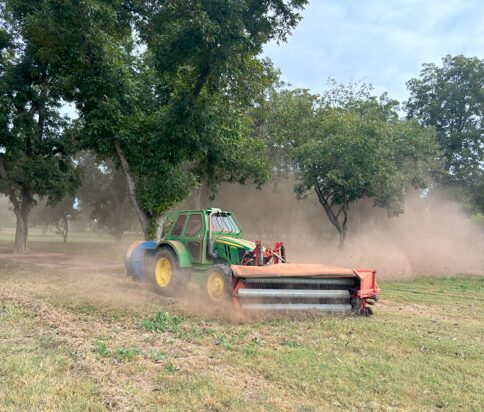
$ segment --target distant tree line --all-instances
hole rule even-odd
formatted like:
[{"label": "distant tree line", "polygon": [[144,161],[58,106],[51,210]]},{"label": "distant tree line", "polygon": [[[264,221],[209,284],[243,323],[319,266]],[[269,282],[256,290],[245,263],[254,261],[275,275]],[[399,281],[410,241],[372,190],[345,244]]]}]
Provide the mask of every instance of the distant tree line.
[{"label": "distant tree line", "polygon": [[[392,216],[402,213],[406,190],[444,188],[465,203],[470,213],[484,212],[483,139],[484,60],[459,56],[445,56],[441,66],[425,64],[419,77],[408,81],[410,99],[401,106],[386,95],[375,97],[369,85],[339,85],[334,82],[320,95],[281,84],[279,74],[270,61],[260,57],[263,45],[270,41],[285,41],[300,19],[306,0],[256,0],[196,2],[185,0],[170,3],[164,0],[124,1],[82,0],[78,2],[7,0],[0,5],[0,191],[9,198],[16,220],[15,251],[26,251],[30,219],[50,223],[67,240],[69,223],[81,211],[119,240],[135,215],[146,239],[158,239],[166,210],[191,196],[195,199],[204,192],[214,194],[221,183],[251,184],[260,187],[279,174],[296,178],[295,193],[300,199],[314,192],[321,206],[322,215],[336,228],[343,246],[349,229],[351,206],[362,199],[368,199]],[[76,116],[66,116],[64,107],[69,103]],[[42,204],[34,216],[32,209]]]}]

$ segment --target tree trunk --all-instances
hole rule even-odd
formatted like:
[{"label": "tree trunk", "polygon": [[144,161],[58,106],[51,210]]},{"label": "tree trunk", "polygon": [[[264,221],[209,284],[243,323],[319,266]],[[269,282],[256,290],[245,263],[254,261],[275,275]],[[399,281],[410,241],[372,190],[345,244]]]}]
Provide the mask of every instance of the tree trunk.
[{"label": "tree trunk", "polygon": [[201,209],[201,201],[203,186],[202,182],[198,188],[197,188],[193,194],[193,203],[194,209]]},{"label": "tree trunk", "polygon": [[339,249],[343,250],[344,248],[347,233],[347,229],[345,228],[340,231],[342,232],[339,232],[339,241],[338,245]]},{"label": "tree trunk", "polygon": [[202,177],[199,187],[193,192],[192,197],[192,202],[193,208],[197,210],[202,209],[202,205],[203,206],[208,185],[207,179],[203,178]]},{"label": "tree trunk", "polygon": [[28,231],[28,220],[26,221],[23,214],[21,210],[14,211],[16,218],[16,226],[15,239],[13,251],[15,253],[24,253],[28,251],[27,243]]},{"label": "tree trunk", "polygon": [[127,186],[130,199],[133,206],[138,216],[142,230],[147,241],[151,236],[151,230],[150,220],[146,213],[142,209],[140,205],[136,196],[136,185],[134,180],[130,172],[130,169],[124,152],[119,141],[115,141],[114,144],[117,156],[120,162],[121,168],[122,173],[125,178]]},{"label": "tree trunk", "polygon": [[67,239],[69,231],[69,220],[66,215],[66,217],[64,217],[64,224],[63,239],[64,243],[67,243]]},{"label": "tree trunk", "polygon": [[156,218],[156,224],[155,239],[158,244],[161,240],[163,232],[163,225],[165,220],[165,216],[163,215]]},{"label": "tree trunk", "polygon": [[29,189],[24,187],[20,190],[20,200],[18,197],[14,186],[9,182],[2,156],[0,156],[0,179],[7,183],[9,199],[13,206],[15,217],[16,215],[16,230],[13,253],[25,253],[28,249],[27,245],[29,216],[34,200]]},{"label": "tree trunk", "polygon": [[21,203],[16,201],[16,207],[14,207],[14,213],[16,217],[16,228],[14,246],[13,253],[24,253],[28,251],[28,245],[27,245],[29,226],[29,217],[31,209],[31,202],[27,199],[23,199]]},{"label": "tree trunk", "polygon": [[[323,194],[323,192],[319,186],[318,182],[315,179],[314,184],[314,189],[319,201],[323,208],[327,216],[332,224],[336,229],[339,235],[339,241],[338,243],[339,249],[344,249],[346,239],[348,230],[348,209],[349,207],[347,202],[345,199],[342,205],[338,205],[340,209],[337,213],[333,209],[335,206],[333,202],[332,193],[328,194]],[[343,192],[344,196],[345,194],[344,188]]]}]

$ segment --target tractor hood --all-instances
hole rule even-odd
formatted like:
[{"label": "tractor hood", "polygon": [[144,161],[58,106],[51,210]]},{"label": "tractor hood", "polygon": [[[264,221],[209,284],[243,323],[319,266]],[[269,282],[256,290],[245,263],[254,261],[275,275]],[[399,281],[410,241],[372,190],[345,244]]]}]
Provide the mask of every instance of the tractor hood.
[{"label": "tractor hood", "polygon": [[231,246],[236,247],[240,249],[244,249],[250,251],[254,250],[254,249],[256,245],[255,243],[250,241],[238,238],[236,238],[228,236],[220,236],[215,239],[215,243],[224,244]]}]

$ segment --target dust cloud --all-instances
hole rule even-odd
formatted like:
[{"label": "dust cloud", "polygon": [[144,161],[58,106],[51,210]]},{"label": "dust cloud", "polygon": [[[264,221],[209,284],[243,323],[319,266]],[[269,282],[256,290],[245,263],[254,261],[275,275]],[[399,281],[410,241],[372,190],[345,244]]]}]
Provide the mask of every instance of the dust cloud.
[{"label": "dust cloud", "polygon": [[288,258],[291,262],[324,263],[356,268],[376,268],[380,279],[407,279],[423,275],[447,275],[470,274],[484,275],[484,231],[471,222],[459,204],[447,199],[444,195],[422,196],[413,193],[407,197],[404,213],[396,218],[388,218],[385,211],[374,207],[367,201],[358,202],[350,211],[350,231],[344,251],[337,247],[337,232],[330,224],[315,196],[298,201],[293,192],[293,182],[284,179],[275,186],[267,186],[261,190],[233,185],[223,186],[213,201],[207,198],[202,202],[203,206],[216,206],[234,211],[243,229],[243,237],[250,239],[261,239],[265,245],[271,246],[277,239],[285,242]]},{"label": "dust cloud", "polygon": [[[243,237],[250,240],[261,239],[266,246],[271,246],[277,241],[284,241],[290,262],[311,263],[322,263],[354,268],[375,268],[380,279],[407,279],[422,275],[447,275],[470,274],[484,275],[484,231],[470,220],[459,204],[450,200],[443,194],[423,197],[414,193],[407,197],[404,214],[396,218],[389,219],[384,210],[372,207],[371,202],[363,201],[350,208],[350,229],[345,250],[337,248],[338,239],[337,232],[331,225],[314,195],[310,194],[306,199],[297,200],[293,192],[294,180],[280,179],[276,183],[267,185],[260,190],[250,186],[223,185],[212,201],[206,192],[198,197],[195,206],[190,199],[182,204],[177,205],[177,209],[215,206],[234,212],[243,230]],[[92,254],[111,262],[121,262],[128,244],[134,239],[130,238],[115,247],[105,247],[113,254],[106,253],[101,256],[96,243],[83,242],[81,248],[88,256]],[[14,235],[11,228],[15,221],[12,217],[5,198],[0,198],[0,234],[6,238]],[[81,258],[82,262],[69,263],[65,266],[84,267],[89,260]],[[67,243],[66,248],[72,247],[72,243]]]}]

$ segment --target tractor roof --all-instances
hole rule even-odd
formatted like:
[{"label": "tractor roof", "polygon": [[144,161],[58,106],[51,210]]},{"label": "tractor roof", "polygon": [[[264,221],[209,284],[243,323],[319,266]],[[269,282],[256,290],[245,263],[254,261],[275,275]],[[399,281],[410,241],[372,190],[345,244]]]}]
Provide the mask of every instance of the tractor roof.
[{"label": "tractor roof", "polygon": [[227,214],[233,216],[234,216],[232,212],[230,211],[225,211],[219,208],[211,207],[212,208],[202,209],[195,209],[177,210],[173,210],[166,213],[168,220],[172,221],[177,218],[179,214],[188,213],[192,213],[197,212],[207,214],[214,212],[217,213]]},{"label": "tractor roof", "polygon": [[179,210],[175,210],[168,212],[172,214],[189,213],[197,212],[208,213],[206,214],[213,212],[225,213],[232,214],[232,212],[230,211],[225,211],[219,208],[211,207],[212,208],[202,209],[193,209]]}]

